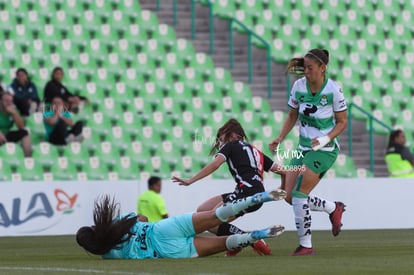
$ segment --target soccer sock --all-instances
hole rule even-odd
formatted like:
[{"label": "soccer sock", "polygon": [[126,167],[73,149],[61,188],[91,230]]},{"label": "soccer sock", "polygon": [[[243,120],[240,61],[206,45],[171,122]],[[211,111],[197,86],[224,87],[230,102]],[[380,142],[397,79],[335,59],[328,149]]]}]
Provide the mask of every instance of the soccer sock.
[{"label": "soccer sock", "polygon": [[294,212],[297,231],[298,236],[300,245],[304,247],[310,248],[312,247],[311,236],[311,221],[310,208],[308,202],[308,195],[298,191],[292,191],[292,204]]},{"label": "soccer sock", "polygon": [[324,199],[313,195],[309,195],[308,199],[308,203],[311,211],[323,211],[329,214],[330,214],[335,210],[336,206],[336,205],[334,202],[330,201]]},{"label": "soccer sock", "polygon": [[250,233],[246,233],[242,234],[237,234],[228,236],[226,240],[226,248],[229,250],[234,250],[242,248],[252,244],[256,241],[251,235]]},{"label": "soccer sock", "polygon": [[236,234],[240,234],[247,233],[236,226],[228,223],[223,223],[219,225],[216,236],[226,236]]},{"label": "soccer sock", "polygon": [[216,214],[217,218],[223,222],[226,222],[229,218],[234,216],[244,210],[251,206],[253,206],[259,203],[256,197],[254,196],[250,196],[245,198],[239,199],[229,203],[226,203],[216,209]]}]

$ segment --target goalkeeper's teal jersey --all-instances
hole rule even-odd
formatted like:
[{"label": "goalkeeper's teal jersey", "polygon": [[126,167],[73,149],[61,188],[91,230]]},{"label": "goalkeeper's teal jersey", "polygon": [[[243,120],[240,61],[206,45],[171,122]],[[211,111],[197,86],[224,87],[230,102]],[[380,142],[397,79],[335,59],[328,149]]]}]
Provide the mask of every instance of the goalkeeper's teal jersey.
[{"label": "goalkeeper's teal jersey", "polygon": [[[347,110],[347,105],[341,88],[333,81],[329,79],[326,79],[322,87],[317,93],[313,95],[310,90],[305,77],[302,77],[295,82],[292,88],[288,104],[291,108],[299,110],[299,130],[300,136],[299,145],[299,149],[306,150],[311,150],[311,140],[315,138],[327,135],[335,126],[335,112],[341,112]],[[320,149],[326,151],[333,151],[335,148],[335,143],[339,148],[339,145],[336,138]]]},{"label": "goalkeeper's teal jersey", "polygon": [[[103,255],[103,259],[135,259],[158,258],[190,258],[198,256],[194,244],[194,236],[196,235],[192,221],[192,213],[188,213],[161,220],[158,222],[141,222],[137,221],[131,228],[131,233],[133,234],[129,240],[122,243],[116,248],[111,249],[107,254]],[[136,216],[135,212],[130,214]],[[120,217],[126,216],[122,214]]]}]

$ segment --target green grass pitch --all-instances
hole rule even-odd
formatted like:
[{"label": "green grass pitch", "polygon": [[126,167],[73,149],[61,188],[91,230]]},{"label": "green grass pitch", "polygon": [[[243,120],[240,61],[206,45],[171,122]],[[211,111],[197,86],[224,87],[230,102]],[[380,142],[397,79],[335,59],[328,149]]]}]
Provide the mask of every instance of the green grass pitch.
[{"label": "green grass pitch", "polygon": [[273,256],[257,256],[249,246],[236,257],[224,257],[224,253],[204,258],[190,259],[127,260],[102,260],[98,257],[88,254],[78,247],[73,236],[29,237],[0,237],[0,274],[14,275],[19,274],[29,275],[40,274],[410,274],[414,274],[414,229],[407,230],[344,230],[336,239],[327,231],[313,231],[313,243],[316,250],[316,256],[293,257],[288,255],[297,247],[296,232],[286,232],[279,237],[268,241],[273,251]]}]

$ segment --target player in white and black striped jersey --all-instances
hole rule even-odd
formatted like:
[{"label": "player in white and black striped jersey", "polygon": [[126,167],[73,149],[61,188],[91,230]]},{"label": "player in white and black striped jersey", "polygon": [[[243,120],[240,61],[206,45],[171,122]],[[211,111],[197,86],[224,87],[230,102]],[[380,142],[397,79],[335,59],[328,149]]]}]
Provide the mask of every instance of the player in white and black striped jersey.
[{"label": "player in white and black striped jersey", "polygon": [[[226,161],[230,171],[236,183],[235,189],[232,193],[227,193],[213,197],[209,199],[198,207],[197,212],[206,211],[213,209],[225,203],[250,196],[257,193],[264,191],[263,180],[263,171],[267,172],[271,171],[280,174],[284,180],[284,170],[270,158],[255,147],[247,142],[247,138],[244,130],[239,122],[235,119],[229,119],[218,131],[216,137],[216,141],[211,151],[212,156],[217,152],[215,159],[190,179],[184,179],[177,177],[173,177],[173,181],[187,186],[211,174],[221,166]],[[229,235],[245,232],[230,223],[223,223],[215,228],[211,228],[210,232],[220,235]],[[271,250],[264,241],[258,241],[252,245],[254,250],[260,255],[271,255]],[[259,209],[263,204],[259,204],[249,208],[237,214],[235,218],[239,217],[247,213],[253,212]],[[237,251],[230,251],[225,255],[230,256],[237,254]]]}]

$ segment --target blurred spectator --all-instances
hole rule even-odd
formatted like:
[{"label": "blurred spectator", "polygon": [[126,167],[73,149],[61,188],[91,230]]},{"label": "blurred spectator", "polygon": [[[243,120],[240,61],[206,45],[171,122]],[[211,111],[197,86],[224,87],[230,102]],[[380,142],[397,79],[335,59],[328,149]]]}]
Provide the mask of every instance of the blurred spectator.
[{"label": "blurred spectator", "polygon": [[46,83],[44,90],[44,101],[47,106],[51,104],[52,100],[56,97],[60,97],[63,101],[67,109],[72,112],[77,113],[81,100],[85,98],[73,94],[62,84],[62,80],[64,76],[64,70],[60,67],[55,67],[52,72],[51,76],[51,80]]},{"label": "blurred spectator", "polygon": [[[31,142],[30,138],[29,133],[24,127],[24,121],[17,110],[13,102],[13,95],[4,91],[0,86],[0,146],[8,142],[16,142],[21,141],[21,146],[22,146],[25,157],[31,157]],[[11,130],[14,123],[17,126],[18,130]]]},{"label": "blurred spectator", "polygon": [[168,218],[168,214],[163,197],[160,195],[162,183],[160,177],[153,176],[148,179],[148,190],[140,195],[138,199],[137,208],[138,215],[143,215],[147,217],[149,222],[159,221],[163,219]]},{"label": "blurred spectator", "polygon": [[80,142],[84,139],[82,135],[83,123],[80,121],[74,123],[72,113],[67,110],[62,98],[58,97],[53,98],[49,109],[44,112],[43,117],[46,133],[46,140],[55,145],[65,145],[69,143],[75,141]]},{"label": "blurred spectator", "polygon": [[33,113],[37,110],[40,103],[40,99],[39,99],[36,86],[30,79],[27,71],[23,68],[19,68],[16,72],[16,77],[10,85],[10,87],[13,91],[13,100],[15,105],[19,111],[22,116],[28,116]]},{"label": "blurred spectator", "polygon": [[414,155],[410,151],[405,145],[406,141],[406,137],[404,132],[400,129],[391,132],[388,146],[385,157],[385,161],[387,165],[388,170],[391,177],[399,177],[410,178],[414,177],[414,168],[413,170],[414,162]]}]

